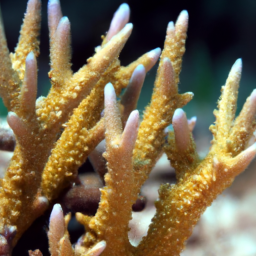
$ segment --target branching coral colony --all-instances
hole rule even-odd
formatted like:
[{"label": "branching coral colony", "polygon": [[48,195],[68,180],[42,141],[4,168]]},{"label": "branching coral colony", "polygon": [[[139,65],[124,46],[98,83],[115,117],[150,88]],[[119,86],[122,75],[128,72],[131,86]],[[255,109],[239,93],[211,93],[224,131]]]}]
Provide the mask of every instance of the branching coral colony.
[{"label": "branching coral colony", "polygon": [[[96,47],[96,52],[78,72],[72,74],[70,60],[70,24],[67,17],[62,17],[59,0],[50,0],[48,4],[48,16],[50,35],[50,48],[51,68],[49,75],[52,86],[48,96],[36,99],[37,87],[37,69],[36,58],[39,54],[40,0],[29,0],[27,9],[18,44],[14,53],[9,54],[2,24],[0,34],[0,94],[9,112],[7,120],[16,137],[16,147],[10,164],[1,182],[0,195],[0,255],[10,255],[17,241],[37,217],[41,215],[64,188],[72,184],[77,175],[78,168],[105,137],[106,151],[103,155],[107,162],[107,173],[105,177],[105,186],[101,190],[101,200],[95,216],[87,216],[80,213],[76,214],[77,220],[85,226],[86,232],[73,249],[66,229],[70,216],[64,217],[61,207],[56,204],[52,210],[48,235],[51,255],[69,256],[74,255],[108,255],[112,256],[129,255],[139,256],[152,255],[179,255],[199,218],[204,211],[221,192],[231,184],[235,177],[246,168],[256,154],[256,145],[251,143],[255,128],[256,90],[249,96],[239,116],[235,119],[237,93],[241,72],[242,64],[240,59],[235,62],[228,77],[218,104],[218,110],[214,111],[216,122],[210,128],[213,134],[212,146],[207,156],[202,161],[198,157],[185,113],[180,109],[192,99],[193,93],[178,94],[179,78],[188,22],[188,15],[186,11],[181,12],[176,23],[169,22],[163,52],[158,48],[144,55],[126,67],[121,66],[118,57],[132,30],[132,25],[127,23],[129,19],[129,7],[124,3],[115,14],[109,30],[100,47]],[[162,152],[166,153],[176,171],[177,183],[173,185],[165,184],[159,188],[159,199],[156,203],[156,212],[147,234],[136,248],[131,245],[128,238],[129,224],[131,217],[132,206],[136,200],[142,186]],[[146,109],[140,124],[138,111],[134,110],[146,72],[156,63],[161,53],[151,104]],[[127,88],[119,103],[115,96],[120,94],[122,89]],[[174,130],[170,131],[166,141],[166,128],[172,123]],[[29,251],[30,255],[42,255],[40,251]]]}]

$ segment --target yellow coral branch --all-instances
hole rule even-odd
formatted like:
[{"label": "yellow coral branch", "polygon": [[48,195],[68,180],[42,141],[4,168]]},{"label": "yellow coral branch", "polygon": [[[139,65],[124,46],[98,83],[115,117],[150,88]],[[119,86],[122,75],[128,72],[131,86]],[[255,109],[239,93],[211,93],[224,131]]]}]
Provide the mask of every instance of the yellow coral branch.
[{"label": "yellow coral branch", "polygon": [[36,57],[40,56],[39,55],[39,38],[38,40],[39,35],[41,18],[41,0],[29,0],[28,2],[27,9],[22,27],[20,32],[20,36],[18,44],[15,50],[15,53],[11,54],[12,65],[13,69],[17,71],[20,79],[23,80],[25,72],[25,60],[28,54],[33,51]]},{"label": "yellow coral branch", "polygon": [[140,126],[133,156],[134,161],[136,188],[138,193],[142,185],[146,180],[157,159],[157,158],[161,151],[164,141],[164,130],[170,123],[175,109],[186,105],[191,100],[193,93],[187,93],[182,95],[178,94],[177,85],[176,87],[174,73],[171,62],[168,58],[165,58],[159,69],[155,84],[155,87],[150,105],[146,109]]},{"label": "yellow coral branch", "polygon": [[[129,37],[133,26],[129,24],[106,44],[104,48],[97,53],[89,60],[87,65],[82,68],[76,73],[73,76],[66,86],[62,85],[63,86],[56,86],[52,87],[50,92],[46,99],[43,99],[37,111],[38,116],[40,116],[40,120],[46,123],[47,127],[49,128],[57,123],[61,122],[65,122],[73,108],[75,108],[81,100],[87,96],[98,81],[103,73],[108,67],[118,56],[125,43]],[[52,79],[58,79],[54,77]],[[64,87],[64,90],[60,89]]]},{"label": "yellow coral branch", "polygon": [[[162,60],[166,57],[167,57],[171,60],[173,67],[173,68],[175,75],[175,82],[177,86],[179,83],[179,75],[181,71],[182,58],[185,52],[185,44],[187,35],[188,19],[188,14],[186,10],[185,10],[180,13],[180,14],[175,24],[175,28],[173,22],[169,22],[167,29],[167,33],[164,45],[164,48],[161,56],[161,60]],[[161,64],[162,63],[160,63],[159,68]]]},{"label": "yellow coral branch", "polygon": [[168,158],[171,162],[172,166],[175,170],[176,177],[177,183],[183,180],[185,175],[189,175],[197,166],[199,163],[199,159],[198,155],[196,151],[196,146],[191,134],[186,116],[182,109],[177,109],[174,113],[172,123],[174,131],[169,131],[168,136],[168,143],[165,144],[164,150]]},{"label": "yellow coral branch", "polygon": [[2,18],[1,16],[0,23],[0,95],[5,105],[8,110],[9,111],[13,110],[16,105],[17,105],[19,93],[20,91],[20,80],[16,72],[12,69],[12,65],[6,40],[3,25]]},{"label": "yellow coral branch", "polygon": [[[88,226],[90,231],[85,236],[84,242],[86,246],[90,246],[98,241],[101,241],[103,237],[107,245],[102,255],[128,255],[131,248],[128,238],[128,225],[131,218],[131,208],[136,199],[136,195],[134,192],[134,182],[132,168],[132,152],[136,138],[136,132],[138,125],[138,120],[139,116],[137,111],[132,112],[126,124],[124,131],[122,132],[120,115],[116,103],[114,88],[109,83],[105,88],[105,110],[104,115],[106,131],[105,133],[106,139],[107,150],[104,156],[107,160],[108,173],[105,176],[106,187],[101,190],[101,201],[97,212],[95,216],[89,220]],[[124,185],[127,189],[123,189]]]}]

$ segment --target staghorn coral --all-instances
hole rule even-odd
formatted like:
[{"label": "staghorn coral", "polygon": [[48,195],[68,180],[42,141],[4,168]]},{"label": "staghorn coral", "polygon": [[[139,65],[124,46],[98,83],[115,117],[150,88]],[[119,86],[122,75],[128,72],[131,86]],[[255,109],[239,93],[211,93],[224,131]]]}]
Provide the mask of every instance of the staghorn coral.
[{"label": "staghorn coral", "polygon": [[[59,0],[50,0],[48,4],[48,19],[50,39],[50,50],[51,68],[49,75],[52,86],[48,96],[36,99],[37,87],[37,67],[36,58],[39,54],[40,0],[29,0],[19,41],[14,53],[9,54],[2,25],[0,27],[0,94],[9,112],[7,120],[15,135],[16,145],[11,162],[1,182],[0,193],[0,251],[2,255],[10,255],[13,247],[24,232],[38,216],[42,215],[54,199],[58,198],[63,189],[72,185],[77,177],[77,171],[88,156],[105,185],[101,190],[101,199],[95,216],[89,216],[76,212],[76,219],[85,226],[86,232],[73,249],[66,229],[71,215],[64,216],[60,205],[55,205],[52,211],[48,235],[50,251],[52,256],[91,255],[179,255],[201,214],[224,189],[230,186],[235,177],[246,168],[256,154],[256,145],[252,144],[255,127],[256,90],[249,96],[239,116],[235,119],[236,102],[242,65],[240,58],[233,66],[225,85],[215,114],[216,122],[211,128],[214,137],[210,151],[203,161],[199,159],[191,133],[191,128],[182,109],[193,97],[192,93],[179,94],[178,89],[179,79],[188,23],[188,15],[186,11],[182,11],[175,24],[171,21],[168,25],[165,43],[161,55],[151,102],[144,112],[143,119],[139,123],[139,112],[134,110],[147,71],[155,64],[160,54],[159,48],[147,53],[126,67],[121,66],[118,56],[131,33],[132,25],[127,23],[129,19],[129,7],[124,3],[114,15],[110,28],[101,45],[97,47],[95,55],[87,60],[87,64],[74,74],[71,69],[70,24],[67,17],[62,17]],[[146,235],[137,247],[131,245],[128,238],[129,224],[133,206],[138,198],[140,190],[164,150],[176,171],[177,183],[171,186],[167,184],[160,186],[159,199],[156,203],[157,211]],[[106,149],[100,153],[95,147],[105,139]],[[174,131],[167,131],[169,140],[166,140],[166,129],[172,123]],[[30,255],[42,255],[40,251],[29,252]],[[116,101],[116,95],[121,96],[121,101]],[[121,95],[123,88],[127,90]]]}]

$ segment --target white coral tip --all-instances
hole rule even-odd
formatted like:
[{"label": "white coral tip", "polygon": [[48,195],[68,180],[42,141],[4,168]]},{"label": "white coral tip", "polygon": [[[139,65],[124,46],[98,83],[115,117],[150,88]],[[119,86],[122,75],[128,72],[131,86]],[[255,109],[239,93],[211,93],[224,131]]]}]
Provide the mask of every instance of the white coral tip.
[{"label": "white coral tip", "polygon": [[233,75],[240,76],[242,71],[242,59],[240,58],[236,60],[231,69],[231,74]]},{"label": "white coral tip", "polygon": [[107,105],[111,105],[115,104],[116,100],[116,96],[114,88],[112,84],[110,83],[109,83],[105,86],[104,90],[105,100],[105,106]]},{"label": "white coral tip", "polygon": [[190,141],[190,132],[189,128],[188,123],[185,112],[181,109],[176,109],[173,116],[172,123],[175,135],[175,142],[178,149],[182,152],[183,152],[188,148]]},{"label": "white coral tip", "polygon": [[188,11],[187,10],[183,10],[183,12],[182,10],[177,19],[176,25],[177,24],[184,24],[185,22],[185,25],[188,21]]},{"label": "white coral tip", "polygon": [[107,41],[108,41],[122,29],[129,20],[130,14],[130,9],[128,4],[124,3],[122,4],[121,4],[117,11],[115,13],[113,18],[111,22],[110,28],[107,35]]}]

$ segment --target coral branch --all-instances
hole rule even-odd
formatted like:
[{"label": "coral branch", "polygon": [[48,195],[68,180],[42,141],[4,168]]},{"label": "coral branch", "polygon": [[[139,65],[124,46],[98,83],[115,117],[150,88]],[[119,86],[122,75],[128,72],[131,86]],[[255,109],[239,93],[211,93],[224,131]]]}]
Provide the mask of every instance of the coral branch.
[{"label": "coral branch", "polygon": [[25,113],[30,113],[35,114],[35,105],[37,93],[37,65],[35,57],[33,52],[30,52],[27,57],[26,60],[26,64],[24,80],[21,89],[20,95],[21,107]]},{"label": "coral branch", "polygon": [[107,42],[114,36],[128,23],[130,15],[130,9],[128,5],[124,3],[125,4],[120,5],[119,9],[115,12],[114,16],[111,22],[109,30],[106,37],[106,42]]},{"label": "coral branch", "polygon": [[255,120],[256,112],[256,90],[254,90],[250,96],[248,98],[245,103],[241,112],[238,117],[237,117],[233,126],[230,133],[229,139],[227,142],[228,150],[233,154],[231,155],[235,156],[243,150],[244,150],[247,144],[248,139],[250,138],[255,130],[256,126]]},{"label": "coral branch", "polygon": [[168,143],[165,144],[164,150],[167,156],[175,170],[177,182],[181,182],[185,174],[189,174],[196,168],[199,163],[199,159],[198,155],[196,151],[196,146],[191,134],[189,127],[188,121],[184,112],[182,109],[177,109],[174,113],[172,123],[174,131],[169,131],[168,136]]},{"label": "coral branch", "polygon": [[20,36],[19,41],[14,54],[11,54],[12,65],[13,69],[17,71],[20,79],[23,80],[25,73],[25,60],[28,54],[33,51],[36,57],[40,56],[39,55],[39,40],[38,40],[40,28],[41,16],[41,0],[29,0],[28,2],[27,9],[22,27],[20,32]]},{"label": "coral branch", "polygon": [[[180,14],[175,24],[175,28],[173,22],[168,23],[167,32],[163,51],[161,56],[161,60],[162,60],[166,57],[167,57],[171,60],[173,67],[173,68],[175,75],[175,82],[177,86],[179,82],[179,75],[181,71],[182,58],[185,52],[185,43],[187,34],[188,20],[188,14],[186,10],[185,10],[180,13]],[[160,64],[159,68],[162,65]]]},{"label": "coral branch", "polygon": [[215,139],[221,143],[225,146],[225,141],[226,141],[230,131],[235,114],[236,110],[236,103],[237,99],[239,82],[241,78],[242,64],[241,59],[238,59],[232,67],[226,82],[225,87],[222,88],[222,94],[219,103],[218,102],[219,109],[218,111],[214,111],[214,113],[216,117],[216,128],[218,132],[216,134],[213,130],[215,138]]},{"label": "coral branch", "polygon": [[1,16],[0,23],[0,95],[3,100],[4,104],[8,110],[9,111],[13,110],[13,109],[17,104],[17,98],[19,94],[20,89],[19,84],[20,86],[20,81],[16,72],[12,69],[12,65],[6,40],[5,36],[4,29],[2,22],[2,18]]},{"label": "coral branch", "polygon": [[[136,195],[133,191],[134,181],[133,182],[132,161],[132,152],[136,138],[136,132],[138,125],[138,120],[139,116],[137,111],[132,112],[128,120],[123,133],[121,127],[121,121],[116,102],[114,89],[110,83],[105,88],[105,109],[104,116],[106,133],[105,131],[107,150],[105,154],[108,164],[108,172],[105,176],[106,186],[101,191],[101,201],[96,215],[89,221],[88,226],[91,231],[86,234],[84,242],[86,246],[89,246],[97,241],[101,241],[103,236],[107,244],[106,248],[103,255],[116,255],[127,254],[131,246],[128,240],[128,224],[131,217],[131,208],[136,199]],[[87,221],[78,216],[79,221],[84,222]],[[123,190],[123,185],[127,186],[125,190]],[[115,165],[118,161],[119,165]],[[130,137],[129,141],[126,140]]]},{"label": "coral branch", "polygon": [[[118,56],[125,43],[131,34],[132,26],[131,24],[128,24],[115,36],[97,53],[89,60],[87,65],[80,69],[72,78],[69,82],[65,90],[59,90],[59,86],[52,87],[50,92],[46,99],[40,102],[40,106],[37,110],[37,113],[42,121],[47,122],[47,126],[50,128],[51,126],[61,122],[65,122],[73,108],[77,107],[78,103],[85,97],[87,96],[98,81],[103,73],[108,67]],[[58,79],[58,77],[52,77],[52,79]],[[58,114],[54,114],[55,111]]]},{"label": "coral branch", "polygon": [[55,33],[60,20],[62,17],[62,13],[60,4],[59,0],[49,0],[48,3],[48,22],[50,41],[50,49],[53,49],[54,39],[54,35]]},{"label": "coral branch", "polygon": [[72,74],[71,65],[71,48],[70,27],[70,23],[67,17],[62,17],[60,20],[54,35],[53,39],[53,45],[51,49],[51,55],[50,53],[51,61],[51,70],[49,73],[49,77],[52,78],[51,81],[54,87],[55,86],[61,86],[65,85],[67,80],[71,78]]},{"label": "coral branch", "polygon": [[62,237],[64,236],[65,232],[65,223],[63,213],[60,205],[56,204],[57,205],[54,205],[50,218],[50,222],[48,235],[49,241],[49,249],[51,253],[51,256],[58,256],[59,246],[58,244]]},{"label": "coral branch", "polygon": [[154,91],[150,105],[146,109],[142,122],[141,122],[136,143],[133,157],[134,161],[136,188],[138,192],[140,188],[147,178],[156,161],[164,143],[164,130],[170,123],[175,109],[183,106],[191,100],[193,93],[188,93],[181,95],[178,94],[177,86],[175,83],[175,77],[171,62],[168,58],[165,58],[159,68]]},{"label": "coral branch", "polygon": [[67,231],[67,224],[65,221],[61,206],[57,204],[55,204],[50,217],[50,222],[48,235],[49,241],[49,247],[51,254],[51,256],[74,256],[74,252],[72,248]]},{"label": "coral branch", "polygon": [[190,131],[188,126],[188,122],[186,116],[186,114],[181,110],[183,109],[177,109],[174,113],[172,123],[174,131],[175,137],[175,141],[177,148],[180,152],[184,152],[188,147],[190,142]]}]

